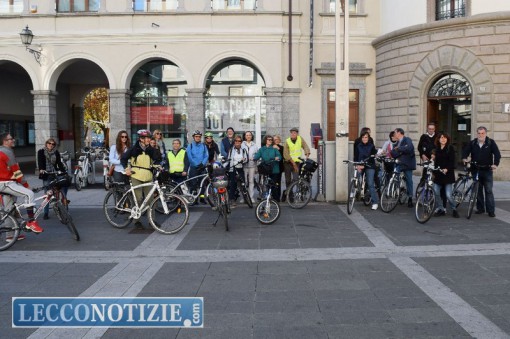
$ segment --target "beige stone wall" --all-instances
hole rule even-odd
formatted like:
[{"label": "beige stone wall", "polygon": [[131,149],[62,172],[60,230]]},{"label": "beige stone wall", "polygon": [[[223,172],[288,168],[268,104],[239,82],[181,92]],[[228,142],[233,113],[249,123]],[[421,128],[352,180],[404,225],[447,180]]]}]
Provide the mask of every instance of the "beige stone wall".
[{"label": "beige stone wall", "polygon": [[510,103],[510,11],[493,15],[481,15],[476,17],[456,19],[416,26],[394,32],[376,39],[373,44],[376,49],[377,79],[377,106],[376,110],[377,138],[379,142],[387,138],[387,132],[397,127],[403,127],[410,137],[417,142],[421,133],[425,130],[427,106],[427,92],[435,78],[439,75],[451,71],[461,74],[469,81],[472,87],[472,139],[476,134],[476,128],[482,124],[489,129],[489,136],[496,140],[503,157],[500,167],[495,175],[496,179],[507,180],[510,176],[510,114],[501,112],[503,103]]}]

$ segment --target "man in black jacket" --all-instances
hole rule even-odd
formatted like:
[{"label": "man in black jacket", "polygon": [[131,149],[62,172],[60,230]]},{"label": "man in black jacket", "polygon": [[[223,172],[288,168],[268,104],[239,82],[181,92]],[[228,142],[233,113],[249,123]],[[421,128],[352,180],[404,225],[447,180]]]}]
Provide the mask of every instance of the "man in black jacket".
[{"label": "man in black jacket", "polygon": [[[436,127],[433,122],[429,122],[427,126],[427,132],[421,135],[418,145],[418,150],[420,157],[421,162],[425,162],[431,160],[431,155],[433,149],[434,151],[435,147],[436,132],[435,134]],[[441,188],[441,195],[443,206],[446,209],[446,195],[444,185]],[[426,168],[423,168],[422,176],[420,180],[420,185],[423,185],[425,181],[427,176],[427,172]]]},{"label": "man in black jacket", "polygon": [[493,171],[495,171],[499,165],[501,157],[500,151],[495,141],[487,136],[487,128],[483,126],[477,127],[477,137],[469,143],[463,151],[462,157],[464,162],[468,162],[468,158],[471,154],[471,160],[477,163],[478,168],[479,182],[477,202],[477,210],[474,214],[482,214],[487,211],[490,217],[495,217],[495,203],[492,189],[493,187]]}]

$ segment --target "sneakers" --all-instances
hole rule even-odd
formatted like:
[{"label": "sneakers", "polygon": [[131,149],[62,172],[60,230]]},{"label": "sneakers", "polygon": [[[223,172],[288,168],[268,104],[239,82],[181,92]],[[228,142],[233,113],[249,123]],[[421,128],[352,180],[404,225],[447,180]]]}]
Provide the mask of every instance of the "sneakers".
[{"label": "sneakers", "polygon": [[40,226],[36,220],[28,221],[25,227],[26,228],[35,233],[40,233],[44,231]]},{"label": "sneakers", "polygon": [[483,214],[486,212],[481,210],[477,210],[476,209],[475,214]]},{"label": "sneakers", "polygon": [[444,216],[446,215],[446,211],[444,210],[438,209],[440,210],[436,210],[434,214],[434,216],[438,217],[439,216]]},{"label": "sneakers", "polygon": [[371,210],[372,209],[373,210],[377,210],[378,208],[378,204],[372,204]]},{"label": "sneakers", "polygon": [[454,211],[453,209],[452,214],[454,218],[459,218],[459,215],[457,211],[455,209]]},{"label": "sneakers", "polygon": [[43,218],[44,220],[48,220],[49,219],[49,215],[48,214],[44,214]]},{"label": "sneakers", "polygon": [[[25,239],[25,235],[24,234],[20,234],[17,239],[17,241],[20,241]],[[7,236],[6,239],[7,242],[12,242],[13,240],[13,236]]]},{"label": "sneakers", "polygon": [[408,202],[407,206],[410,208],[414,207],[413,205],[412,198],[410,197],[408,198]]}]

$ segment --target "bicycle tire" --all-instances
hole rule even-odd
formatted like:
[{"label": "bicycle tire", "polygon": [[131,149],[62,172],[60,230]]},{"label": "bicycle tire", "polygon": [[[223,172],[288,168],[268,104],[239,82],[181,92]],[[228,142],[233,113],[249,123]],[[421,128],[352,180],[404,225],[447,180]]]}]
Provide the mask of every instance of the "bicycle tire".
[{"label": "bicycle tire", "polygon": [[77,191],[81,191],[82,187],[83,187],[82,183],[83,179],[83,175],[81,170],[82,169],[78,170],[76,174],[74,174],[74,184],[75,188]]},{"label": "bicycle tire", "polygon": [[227,203],[223,201],[221,204],[220,209],[223,218],[225,229],[225,231],[229,231],[228,212],[228,208]]},{"label": "bicycle tire", "polygon": [[[177,233],[185,227],[189,219],[189,212],[188,205],[185,199],[177,195],[168,195],[163,199],[159,197],[153,200],[150,205],[148,218],[151,225],[157,232],[168,235]],[[163,211],[163,203],[172,206],[177,206],[174,210],[170,211],[166,215]]]},{"label": "bicycle tire", "polygon": [[68,212],[63,210],[65,210],[65,206],[63,204],[59,199],[52,204],[52,207],[59,220],[62,224],[66,224],[68,220],[67,219],[68,213],[65,212]]},{"label": "bicycle tire", "polygon": [[395,208],[398,203],[399,197],[397,194],[397,190],[395,181],[391,178],[387,186],[383,188],[383,193],[381,196],[380,202],[381,210],[386,213],[390,213]]},{"label": "bicycle tire", "polygon": [[257,219],[260,223],[268,225],[272,224],[278,220],[280,215],[281,211],[280,207],[277,201],[271,198],[259,202],[255,210],[255,215]]},{"label": "bicycle tire", "polygon": [[452,199],[454,200],[455,204],[455,208],[457,208],[464,200],[464,195],[466,191],[467,180],[463,178],[458,178],[454,184],[453,186],[452,193]]},{"label": "bicycle tire", "polygon": [[[400,183],[400,187],[398,199],[398,203],[401,205],[406,204],[408,200],[407,184],[406,183],[404,180],[401,180]],[[411,194],[413,193],[411,192],[410,192]]]},{"label": "bicycle tire", "polygon": [[[105,216],[107,220],[113,227],[121,229],[126,227],[130,224],[132,220],[130,210],[134,204],[130,195],[123,196],[123,193],[115,191],[110,191],[105,197],[103,204],[103,209]],[[124,206],[126,210],[122,211],[117,208],[118,203]],[[118,199],[124,199],[122,203]]]},{"label": "bicycle tire", "polygon": [[302,180],[298,180],[290,185],[287,191],[287,201],[290,207],[294,209],[299,209],[303,208],[310,202],[311,198],[311,188],[310,184],[306,181]]},{"label": "bicycle tire", "polygon": [[467,215],[467,219],[470,219],[472,215],[473,210],[477,200],[478,190],[479,182],[476,182],[472,184],[470,195],[468,208]]},{"label": "bicycle tire", "polygon": [[421,190],[420,195],[416,200],[415,211],[415,216],[417,221],[422,224],[428,221],[431,217],[434,212],[435,204],[435,195],[433,189],[428,186]]},{"label": "bicycle tire", "polygon": [[357,187],[356,180],[354,179],[352,179],[349,185],[349,193],[347,205],[347,210],[348,214],[351,214],[353,210],[354,203],[356,199]]},{"label": "bicycle tire", "polygon": [[219,205],[219,198],[217,193],[211,183],[210,182],[207,186],[206,191],[206,199],[209,204],[212,208],[220,206]]},{"label": "bicycle tire", "polygon": [[365,185],[363,195],[363,203],[366,207],[367,206],[371,205],[371,201],[372,201],[369,189],[367,183],[365,183]]},{"label": "bicycle tire", "polygon": [[[6,250],[15,244],[20,234],[21,230],[17,221],[12,215],[5,215],[6,213],[0,210],[0,251]],[[7,237],[10,237],[12,235],[13,239],[7,242]]]},{"label": "bicycle tire", "polygon": [[249,208],[253,208],[253,202],[246,186],[242,186],[242,192],[245,203],[247,204]]},{"label": "bicycle tire", "polygon": [[63,213],[66,213],[67,215],[67,221],[66,225],[73,237],[76,241],[80,241],[80,236],[75,225],[73,220],[72,217],[67,210]]},{"label": "bicycle tire", "polygon": [[422,190],[424,189],[426,180],[422,178],[416,188],[415,193],[415,199],[418,199]]}]

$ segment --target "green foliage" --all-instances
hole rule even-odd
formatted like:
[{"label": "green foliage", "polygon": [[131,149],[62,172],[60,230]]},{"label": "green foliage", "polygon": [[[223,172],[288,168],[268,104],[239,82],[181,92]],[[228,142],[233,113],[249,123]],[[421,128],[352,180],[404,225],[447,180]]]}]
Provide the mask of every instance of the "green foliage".
[{"label": "green foliage", "polygon": [[90,123],[91,128],[97,133],[103,133],[105,138],[106,143],[108,140],[109,132],[109,128],[107,128],[109,121],[109,99],[108,90],[105,88],[95,88],[88,93],[85,98],[83,106],[84,108],[84,124],[86,127]]}]

